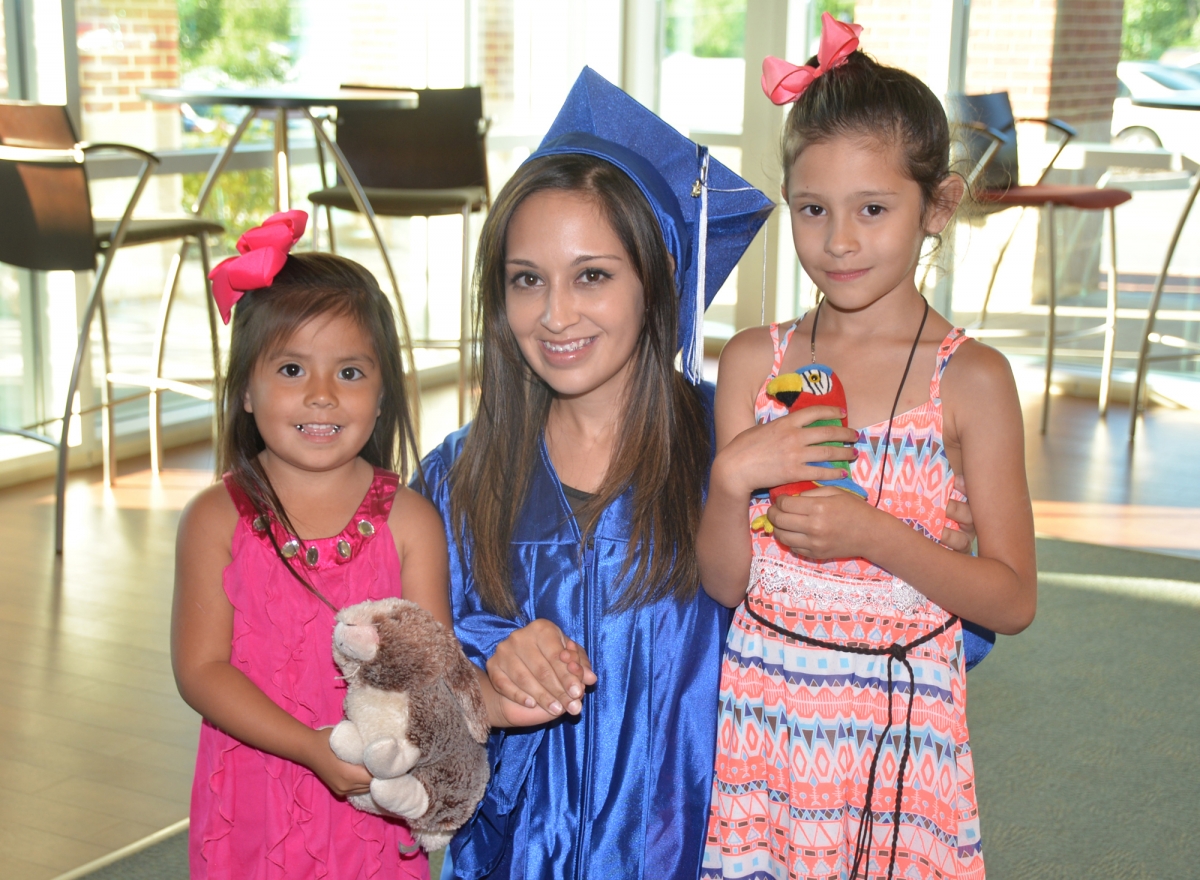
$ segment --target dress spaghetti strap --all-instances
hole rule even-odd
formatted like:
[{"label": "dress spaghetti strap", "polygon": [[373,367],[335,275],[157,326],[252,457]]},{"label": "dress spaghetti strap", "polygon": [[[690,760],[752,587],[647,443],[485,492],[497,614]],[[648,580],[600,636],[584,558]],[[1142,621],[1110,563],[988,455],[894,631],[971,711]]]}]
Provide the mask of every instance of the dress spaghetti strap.
[{"label": "dress spaghetti strap", "polygon": [[804,320],[802,316],[792,321],[781,341],[779,334],[780,323],[772,323],[769,328],[773,347],[773,361],[772,368],[767,380],[768,382],[777,377],[782,366],[783,359],[791,339],[800,322]]},{"label": "dress spaghetti strap", "polygon": [[942,375],[952,356],[962,344],[970,339],[965,329],[961,327],[955,327],[947,335],[939,347],[935,361],[935,368],[930,385],[930,398],[936,405],[940,405],[940,386]]}]

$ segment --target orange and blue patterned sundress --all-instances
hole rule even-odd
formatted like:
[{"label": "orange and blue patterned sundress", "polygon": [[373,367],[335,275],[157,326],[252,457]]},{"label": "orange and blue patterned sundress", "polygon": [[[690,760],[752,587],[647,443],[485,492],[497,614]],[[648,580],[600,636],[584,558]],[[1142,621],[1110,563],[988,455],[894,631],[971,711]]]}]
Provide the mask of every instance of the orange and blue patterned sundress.
[{"label": "orange and blue patterned sundress", "polygon": [[[798,556],[771,537],[755,531],[749,593],[733,619],[723,659],[719,699],[718,743],[702,880],[776,880],[783,877],[848,880],[857,855],[859,878],[981,878],[985,876],[966,715],[966,679],[960,623],[912,586],[862,558],[818,562]],[[928,402],[894,417],[889,450],[881,450],[888,422],[860,429],[852,475],[875,504],[885,454],[887,462],[880,506],[934,540],[946,529],[945,504],[957,495],[942,438],[941,375],[954,352],[968,337],[957,328],[940,344]],[[765,381],[755,401],[759,424],[785,414],[785,408],[767,395]],[[775,355],[769,382],[779,371],[795,323],[780,341],[778,324],[770,327]],[[750,520],[767,510],[766,496],[751,500]]]}]

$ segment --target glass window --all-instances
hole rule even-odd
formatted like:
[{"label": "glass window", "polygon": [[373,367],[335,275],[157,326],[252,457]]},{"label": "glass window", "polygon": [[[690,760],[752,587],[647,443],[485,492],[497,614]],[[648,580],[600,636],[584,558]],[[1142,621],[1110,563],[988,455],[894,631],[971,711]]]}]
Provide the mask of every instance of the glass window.
[{"label": "glass window", "polygon": [[[22,349],[20,312],[16,273],[7,266],[0,266],[0,427],[18,428],[26,422],[21,400],[24,381],[24,354]],[[0,7],[0,94],[8,95],[6,47],[3,7]],[[0,443],[5,443],[10,438],[0,433]]]},{"label": "glass window", "polygon": [[660,71],[660,115],[685,134],[694,131],[740,134],[742,130],[745,70],[744,48],[746,0],[666,0],[663,56]]},{"label": "glass window", "polygon": [[[1017,117],[1060,117],[1079,130],[1073,146],[1087,166],[1053,170],[1047,181],[1127,189],[1133,198],[1116,209],[1118,305],[1115,382],[1131,382],[1150,294],[1188,195],[1189,174],[1164,170],[1152,154],[1140,165],[1137,150],[1188,152],[1200,131],[1200,113],[1132,106],[1129,96],[1200,87],[1200,76],[1190,71],[1135,59],[1160,56],[1177,39],[1188,43],[1194,12],[1184,30],[1158,28],[1167,19],[1129,16],[1133,4],[1127,4],[1121,45],[1108,30],[1107,45],[1091,43],[1079,50],[1078,34],[1099,34],[1100,13],[1059,6],[1059,16],[1016,21],[1002,4],[971,4],[967,75],[968,92],[1008,91]],[[1070,383],[1090,389],[1099,386],[1103,334],[1086,335],[1103,324],[1106,312],[1109,254],[1102,228],[1107,221],[1098,211],[1057,210],[1052,230],[1045,211],[1002,210],[959,224],[954,242],[953,317],[999,348],[1032,377],[1042,371],[1049,284],[1048,238],[1055,236],[1058,333],[1080,337],[1056,348],[1055,369],[1070,370]],[[1200,224],[1194,211],[1173,257],[1155,329],[1162,334],[1195,342],[1200,336],[1197,308],[1200,303]],[[1055,150],[1058,135],[1035,124],[1018,127],[1022,183],[1033,183]],[[1163,360],[1152,363],[1159,389],[1199,370],[1197,361]],[[1112,139],[1133,156],[1126,168],[1106,168],[1104,146]],[[999,268],[988,299],[989,278],[1000,254]],[[1185,4],[1163,4],[1170,7],[1183,16]],[[986,325],[977,329],[986,302]],[[1015,79],[1011,71],[1020,68],[1027,73]],[[1040,387],[1040,378],[1030,378],[1030,387]],[[1172,399],[1186,400],[1192,389]]]},{"label": "glass window", "polygon": [[[741,170],[742,151],[735,137],[742,134],[744,105],[746,0],[667,0],[664,5],[659,90],[659,115],[684,134],[704,144],[718,140],[727,142],[709,147],[713,156],[736,172]],[[725,340],[736,331],[737,273],[736,268],[711,303],[705,315],[705,336]],[[719,135],[735,136],[731,142]]]},{"label": "glass window", "polygon": [[[227,143],[245,109],[152,103],[141,98],[144,88],[287,85],[325,89],[345,83],[440,88],[479,82],[484,91],[489,130],[489,171],[493,195],[537,145],[583,64],[621,82],[623,0],[371,0],[75,0],[76,58],[64,58],[59,2],[31,5],[31,76],[37,101],[65,101],[65,70],[77,70],[81,139],[130,143],[166,155],[168,162],[187,162],[187,151],[204,151],[195,172],[157,174],[139,204],[139,217],[178,213],[195,202],[208,158]],[[712,133],[713,154],[734,169],[740,169],[745,0],[673,0],[662,7],[663,53],[673,59],[662,74],[663,113],[688,133]],[[0,267],[0,420],[26,425],[55,413],[70,364],[76,315],[91,282],[90,276],[28,276]],[[453,338],[457,335],[462,232],[459,217],[384,219],[381,225],[415,337]],[[167,245],[130,248],[118,255],[106,289],[115,372],[149,374],[163,282],[178,249]],[[274,119],[253,122],[244,142],[252,167],[222,174],[205,210],[230,230],[214,247],[214,261],[229,252],[236,235],[274,210],[274,183],[268,157]],[[181,268],[179,293],[168,330],[164,372],[169,378],[201,380],[210,373],[199,257],[193,247]],[[294,116],[288,121],[293,205],[308,208],[305,195],[323,185],[307,120]],[[387,278],[363,219],[352,212],[333,212],[338,250]],[[114,178],[111,163],[90,163],[94,209],[99,216],[119,216],[133,187],[133,178]],[[164,398],[167,424],[204,423],[206,404],[168,392]],[[118,434],[144,437],[147,409],[141,396],[117,409]],[[95,345],[80,397],[83,406],[95,404],[101,367],[99,345]],[[94,446],[99,419],[83,420],[81,442]],[[452,351],[419,352],[421,365],[453,357]],[[732,322],[735,282],[719,298]],[[143,393],[133,386],[116,388],[117,397]],[[0,78],[4,73],[4,41],[0,38]],[[698,89],[690,75],[712,85]],[[325,234],[325,217],[313,221]],[[40,381],[46,393],[30,394]],[[482,219],[474,217],[472,239]]]},{"label": "glass window", "polygon": [[[180,83],[180,21],[175,0],[77,0],[75,9],[82,140],[125,143],[161,154],[185,148],[181,109],[173,105],[155,105],[141,98],[141,89],[177,87]],[[179,243],[126,247],[117,256],[104,290],[114,372],[145,377],[154,374],[153,354],[163,285]],[[200,262],[195,248],[191,248],[180,272],[179,297],[171,317],[164,366],[165,376],[185,380],[202,380],[211,375],[211,358],[203,346],[197,359],[190,349],[207,336]],[[104,163],[95,162],[90,169],[93,212],[99,218],[117,218],[122,214],[133,191],[133,177],[112,178],[104,172]],[[138,204],[137,217],[179,215],[183,209],[186,193],[180,175],[165,174],[152,177]],[[118,435],[145,436],[148,410],[144,387],[117,385],[114,396],[134,398],[114,410]],[[165,428],[207,416],[208,404],[168,392],[163,398]],[[91,364],[94,381],[98,381],[103,369],[101,346],[93,343]]]},{"label": "glass window", "polygon": [[4,95],[8,95],[9,88],[7,72],[7,40],[4,21],[4,9],[0,5],[0,94]]},{"label": "glass window", "polygon": [[0,426],[17,429],[26,423],[23,395],[24,379],[24,354],[19,287],[16,274],[10,267],[0,265]]}]

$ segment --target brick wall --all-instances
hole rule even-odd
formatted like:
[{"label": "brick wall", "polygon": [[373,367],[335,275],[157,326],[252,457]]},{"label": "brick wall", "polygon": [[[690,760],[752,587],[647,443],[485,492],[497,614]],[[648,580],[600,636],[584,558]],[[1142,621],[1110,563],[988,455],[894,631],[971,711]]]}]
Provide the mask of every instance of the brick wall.
[{"label": "brick wall", "polygon": [[1049,113],[1079,126],[1101,124],[1105,131],[1111,122],[1112,106],[1117,90],[1115,71],[1120,55],[1122,28],[1123,0],[1059,0],[1059,11],[1051,79]]},{"label": "brick wall", "polygon": [[1043,117],[1047,115],[1050,99],[1052,64],[1055,52],[1057,0],[1021,0],[1020,4],[1007,0],[974,0],[971,6],[966,75],[966,92],[975,94],[1007,90],[1016,116]]},{"label": "brick wall", "polygon": [[854,20],[864,26],[862,49],[883,63],[903,68],[924,80],[928,79],[929,36],[932,26],[932,11],[928,3],[911,0],[859,0],[855,5]]},{"label": "brick wall", "polygon": [[[968,48],[967,91],[974,93],[1008,90],[1016,117],[1056,117],[1077,128],[1079,140],[1108,142],[1117,82],[1115,72],[1120,53],[1123,0],[972,0]],[[1057,212],[1057,224],[1060,296],[1095,289],[1099,248],[1092,245],[1100,237],[1101,217],[1097,212]],[[1029,255],[1009,254],[1029,267],[1032,302],[1043,302],[1048,292],[1048,261],[1044,238],[1046,217],[1040,217]],[[1037,124],[1019,127],[1019,143],[1057,142],[1060,135]],[[1096,182],[1100,169],[1072,172],[1053,172],[1052,181],[1088,184]],[[1036,152],[1029,154],[1022,148],[1022,178],[1027,183],[1048,156]],[[1000,215],[993,226],[1007,221]]]},{"label": "brick wall", "polygon": [[479,68],[481,84],[484,92],[485,111],[499,125],[507,121],[512,112],[515,98],[514,87],[514,21],[513,0],[483,0],[479,5]]},{"label": "brick wall", "polygon": [[973,0],[968,47],[967,90],[972,93],[1008,90],[1017,116],[1055,116],[1080,127],[1103,132],[1111,119],[1112,103],[1116,94],[1115,68],[1120,55],[1123,0],[1023,0],[1018,4],[1008,0]]},{"label": "brick wall", "polygon": [[[137,96],[139,89],[150,87],[173,87],[179,84],[179,20],[175,0],[78,0],[76,10],[81,92],[84,114],[145,112],[151,107]],[[175,107],[156,108],[178,112]]]},{"label": "brick wall", "polygon": [[[1115,69],[1120,50],[1123,0],[971,0],[965,90],[974,93],[1008,90],[1017,116],[1056,116],[1081,127],[1102,131],[1109,121],[1116,90]],[[902,67],[924,79],[929,79],[929,35],[936,30],[933,16],[938,5],[914,0],[858,0],[854,18],[865,27],[864,48],[883,62]]]},{"label": "brick wall", "polygon": [[[181,140],[180,108],[175,104],[154,105],[139,98],[139,89],[154,87],[174,87],[179,85],[179,22],[176,0],[76,0],[77,37],[82,113],[82,136],[85,140],[122,142],[153,151],[179,149]],[[177,213],[182,203],[181,179],[177,176],[153,177],[140,203],[139,213]],[[98,215],[116,216],[128,198],[128,181],[95,181],[91,187],[94,209]]]},{"label": "brick wall", "polygon": [[[1016,117],[1057,117],[1076,127],[1082,141],[1107,141],[1117,83],[1115,72],[1120,52],[1123,0],[971,0],[965,89],[969,93],[1008,91]],[[886,63],[902,67],[921,77],[930,80],[930,35],[940,31],[934,14],[944,14],[946,3],[923,0],[857,0],[854,18],[865,27],[864,48]],[[1088,212],[1059,212],[1057,234],[1064,245],[1076,241],[1076,248],[1060,250],[1060,294],[1094,287],[1095,253],[1090,246],[1099,233],[1099,216]],[[1029,225],[1027,240],[1009,252],[1005,263],[1019,265],[1029,282],[1016,285],[1013,296],[1040,301],[1046,293],[1046,269],[1043,233]],[[1057,141],[1060,135],[1034,123],[1018,127],[1023,183],[1039,170],[1045,158],[1045,140]],[[985,253],[996,224],[1002,241],[1012,222],[1006,215],[994,215],[995,223],[971,235],[973,252]],[[1056,172],[1056,178],[1079,183],[1094,182],[1100,171]]]}]

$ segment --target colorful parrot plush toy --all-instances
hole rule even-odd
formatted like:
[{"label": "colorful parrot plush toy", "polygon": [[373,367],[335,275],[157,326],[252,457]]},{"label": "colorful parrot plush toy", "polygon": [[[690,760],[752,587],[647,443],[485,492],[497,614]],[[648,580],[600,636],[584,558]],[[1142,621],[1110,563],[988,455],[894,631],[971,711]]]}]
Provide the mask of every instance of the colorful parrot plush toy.
[{"label": "colorful parrot plush toy", "polygon": [[[829,406],[846,409],[846,398],[844,388],[832,370],[826,365],[812,364],[795,371],[778,376],[767,384],[767,393],[788,408],[789,413],[813,406]],[[771,488],[768,494],[773,505],[780,497],[801,494],[818,486],[829,486],[844,490],[865,500],[868,493],[847,476],[828,480],[795,482]],[[751,524],[752,529],[773,533],[773,527],[765,514],[755,517]],[[816,465],[850,472],[848,461],[812,462]],[[847,419],[837,419],[813,421],[812,426],[836,425],[847,426]],[[837,446],[841,444],[831,441],[821,445]]]}]

